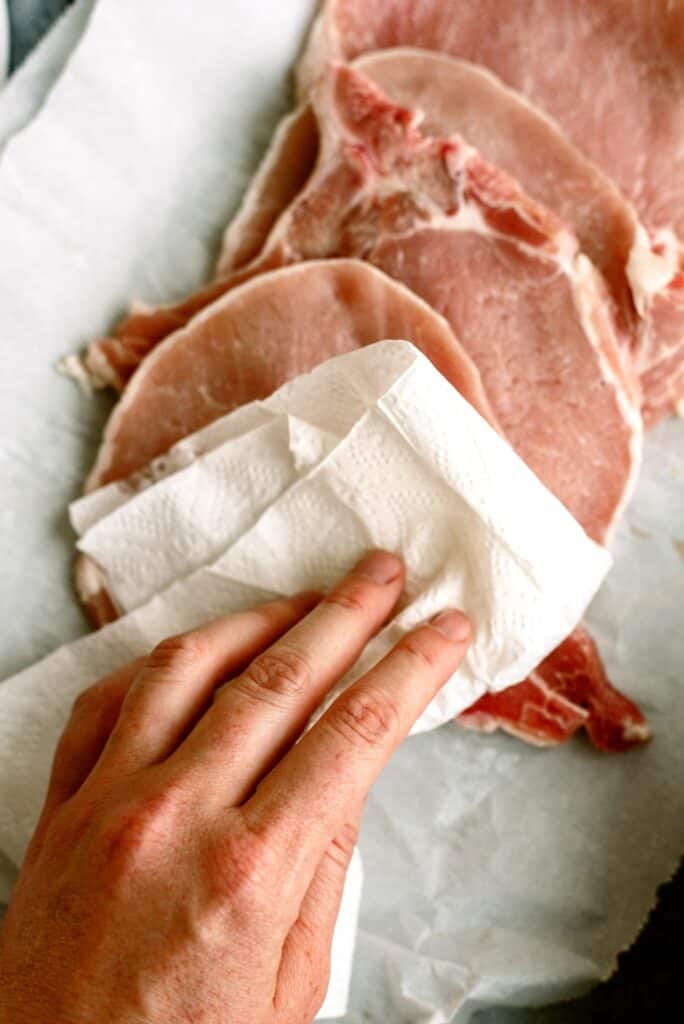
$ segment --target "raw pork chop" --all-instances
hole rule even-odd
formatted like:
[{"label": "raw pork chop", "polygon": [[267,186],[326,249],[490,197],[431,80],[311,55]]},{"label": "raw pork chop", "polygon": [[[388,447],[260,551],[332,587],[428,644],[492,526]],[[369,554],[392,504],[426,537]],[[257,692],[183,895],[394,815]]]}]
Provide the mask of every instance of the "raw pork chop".
[{"label": "raw pork chop", "polygon": [[650,368],[644,378],[645,393],[647,397],[642,410],[645,425],[650,427],[656,424],[668,412],[674,410],[684,417],[684,360],[679,352],[676,352]]},{"label": "raw pork chop", "polygon": [[[433,52],[402,47],[365,55],[356,60],[353,66],[370,78],[396,103],[422,110],[422,130],[441,137],[459,133],[488,161],[511,174],[531,197],[549,208],[576,233],[581,248],[601,272],[610,289],[621,335],[631,352],[636,348],[641,325],[633,302],[628,273],[629,260],[649,258],[644,233],[631,206],[608,177],[584,157],[549,118],[483,68]],[[317,125],[308,102],[283,120],[236,216],[227,229],[218,268],[219,275],[243,266],[260,251],[274,222],[296,192],[305,186],[317,159]],[[299,188],[294,188],[293,168],[299,173]],[[300,155],[296,167],[292,156]]]},{"label": "raw pork chop", "polygon": [[[245,273],[255,273],[258,267],[308,255],[301,242],[315,247],[317,233],[323,228],[323,251],[356,240],[374,242],[373,236],[398,228],[409,238],[418,233],[449,235],[455,219],[467,220],[454,231],[455,240],[471,233],[489,242],[496,253],[501,248],[497,269],[505,276],[507,256],[512,265],[543,267],[535,291],[544,294],[572,278],[560,262],[562,256],[571,268],[577,263],[571,239],[558,224],[526,199],[509,179],[496,174],[458,140],[440,141],[421,137],[412,114],[388,103],[359,76],[339,68],[324,93],[324,105],[335,101],[341,104],[341,120],[331,117],[333,129],[310,187],[278,226],[265,258]],[[607,436],[600,417],[623,427],[614,436],[616,453],[621,449],[620,434],[631,464],[635,432],[619,379],[614,340],[596,344],[583,332],[571,327],[567,335],[569,351],[582,339],[578,349],[594,370],[589,379],[589,395],[596,418],[595,436],[598,450]],[[514,389],[533,391],[549,387],[543,375],[538,382],[526,384],[525,358],[543,360],[547,346],[541,344],[531,352],[522,352]],[[547,401],[563,404],[562,373],[575,374],[575,368],[562,357],[562,368],[557,369]],[[601,306],[592,289],[578,304],[604,328]],[[643,740],[646,728],[638,709],[622,705],[621,721],[641,723]],[[602,534],[615,511],[614,506],[606,521],[588,509],[594,530]],[[460,274],[454,273],[441,282],[446,294],[459,288]],[[580,404],[586,373],[578,373],[578,401],[571,406],[580,418],[583,414]],[[574,301],[567,304],[563,315],[570,325],[578,323],[578,313]],[[539,704],[546,702],[547,692],[532,679],[520,686],[535,687]],[[570,461],[575,460],[578,473],[583,470],[583,445],[576,452],[570,449]],[[635,743],[638,730],[617,729],[626,744],[627,731]],[[485,297],[496,303],[498,291],[491,284]],[[515,341],[504,320],[500,331]],[[562,455],[548,466],[563,466]],[[510,380],[504,373],[500,386],[509,386]],[[447,200],[445,209],[440,208],[439,200]],[[450,158],[464,157],[462,165]],[[214,285],[208,295],[215,295],[218,289]],[[186,306],[178,319],[189,314]],[[622,471],[618,460],[612,469]],[[489,722],[496,709],[489,709]],[[555,338],[547,332],[546,342]]]},{"label": "raw pork chop", "polygon": [[[298,74],[300,92],[305,97],[330,58],[352,59],[362,53],[397,46],[416,46],[448,53],[486,66],[552,116],[575,143],[620,186],[650,232],[655,252],[662,258],[632,267],[644,314],[656,298],[660,303],[660,326],[668,325],[654,336],[649,355],[639,368],[642,372],[677,352],[684,362],[684,335],[672,331],[684,318],[684,296],[674,280],[680,256],[678,240],[684,238],[684,0],[498,0],[478,2],[431,0],[327,0],[314,26]],[[662,395],[653,395],[652,407],[662,403]],[[669,280],[675,287],[664,297]]]},{"label": "raw pork chop", "polygon": [[303,263],[258,276],[223,296],[180,330],[171,335],[142,363],[108,421],[100,451],[85,487],[88,491],[136,473],[182,438],[249,401],[267,397],[282,384],[327,359],[383,339],[408,339],[424,352],[451,383],[489,422],[495,421],[479,373],[443,318],[412,292],[369,265],[356,260],[342,259]]}]

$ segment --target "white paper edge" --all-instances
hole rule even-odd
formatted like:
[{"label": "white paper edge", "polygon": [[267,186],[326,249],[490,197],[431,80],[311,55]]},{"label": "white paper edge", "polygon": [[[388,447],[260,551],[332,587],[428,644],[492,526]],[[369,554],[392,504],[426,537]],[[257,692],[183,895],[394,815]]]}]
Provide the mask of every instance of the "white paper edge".
[{"label": "white paper edge", "polygon": [[7,76],[9,64],[9,24],[6,0],[0,0],[0,85],[3,84]]}]

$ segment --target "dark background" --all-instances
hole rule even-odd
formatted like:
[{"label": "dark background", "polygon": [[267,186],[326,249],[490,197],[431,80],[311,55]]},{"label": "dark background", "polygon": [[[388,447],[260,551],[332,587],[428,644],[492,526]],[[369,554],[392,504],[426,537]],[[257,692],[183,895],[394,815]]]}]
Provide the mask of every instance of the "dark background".
[{"label": "dark background", "polygon": [[[512,1010],[505,1013],[505,1024],[633,1024],[668,1024],[679,1019],[684,1007],[681,977],[684,973],[682,954],[684,934],[684,868],[673,881],[661,889],[659,903],[633,948],[621,956],[619,969],[613,977],[584,998],[541,1010]],[[73,0],[8,0],[11,36],[10,67],[15,69],[58,15]],[[476,1024],[502,1024],[503,1014],[495,1011],[482,1011],[476,1015]]]}]

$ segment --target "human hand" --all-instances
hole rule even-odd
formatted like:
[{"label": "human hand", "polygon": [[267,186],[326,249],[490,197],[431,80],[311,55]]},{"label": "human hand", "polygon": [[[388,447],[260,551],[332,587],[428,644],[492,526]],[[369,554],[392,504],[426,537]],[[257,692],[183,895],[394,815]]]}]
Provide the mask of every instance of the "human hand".
[{"label": "human hand", "polygon": [[365,559],[329,596],[304,595],[271,603],[162,642],[151,654],[94,685],[77,700],[57,750],[46,800],[0,935],[0,1020],[36,1024],[144,1024],[301,1024],[314,1018],[327,989],[330,947],[345,877],[368,791],[388,759],[440,687],[458,667],[470,639],[469,622],[458,612],[446,613],[408,635],[374,669],[343,693],[299,743],[294,744],[323,696],[355,662],[367,642],[389,616],[404,584],[400,560],[378,551]]}]

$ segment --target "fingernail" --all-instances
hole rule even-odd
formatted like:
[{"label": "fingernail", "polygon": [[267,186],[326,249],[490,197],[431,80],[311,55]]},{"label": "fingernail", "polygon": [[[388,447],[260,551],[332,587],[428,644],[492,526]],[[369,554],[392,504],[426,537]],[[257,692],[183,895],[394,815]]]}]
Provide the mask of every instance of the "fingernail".
[{"label": "fingernail", "polygon": [[441,612],[430,620],[431,625],[444,635],[448,639],[454,642],[463,642],[469,639],[472,631],[470,621],[461,611],[449,609]]},{"label": "fingernail", "polygon": [[398,578],[402,571],[402,562],[398,557],[385,551],[377,550],[364,557],[357,565],[355,570],[357,574],[364,576],[379,584],[389,584]]}]

